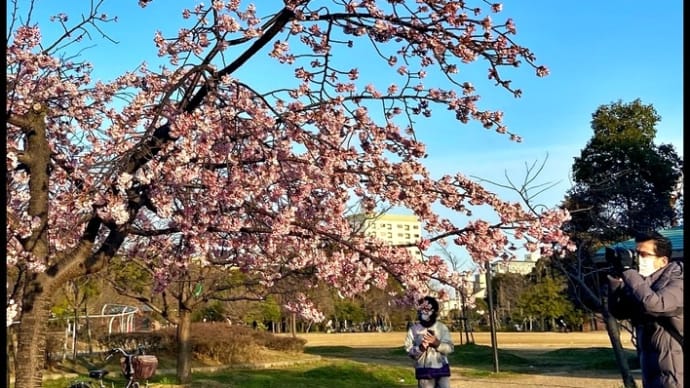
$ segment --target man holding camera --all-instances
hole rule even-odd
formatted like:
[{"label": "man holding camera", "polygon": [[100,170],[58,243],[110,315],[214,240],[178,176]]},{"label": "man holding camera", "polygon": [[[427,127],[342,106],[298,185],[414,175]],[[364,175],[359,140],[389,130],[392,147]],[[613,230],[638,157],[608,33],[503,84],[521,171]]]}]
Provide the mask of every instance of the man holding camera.
[{"label": "man holding camera", "polygon": [[629,319],[634,329],[635,342],[640,362],[644,388],[683,388],[683,261],[671,260],[672,247],[670,240],[656,232],[635,236],[636,250],[634,251],[618,247],[614,249],[606,248],[606,259],[613,269],[613,273],[609,277],[610,289],[608,301],[610,313],[617,319]]}]

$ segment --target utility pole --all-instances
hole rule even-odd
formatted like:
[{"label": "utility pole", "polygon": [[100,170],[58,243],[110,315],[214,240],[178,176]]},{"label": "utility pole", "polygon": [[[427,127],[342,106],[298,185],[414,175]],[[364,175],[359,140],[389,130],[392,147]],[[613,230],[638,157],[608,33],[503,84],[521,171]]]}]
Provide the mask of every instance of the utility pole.
[{"label": "utility pole", "polygon": [[486,268],[486,282],[488,302],[489,316],[491,339],[492,348],[493,354],[493,360],[494,372],[499,373],[499,365],[496,332],[493,303],[493,299],[492,284],[491,280],[492,276],[492,271],[491,264],[488,260],[485,264]]}]

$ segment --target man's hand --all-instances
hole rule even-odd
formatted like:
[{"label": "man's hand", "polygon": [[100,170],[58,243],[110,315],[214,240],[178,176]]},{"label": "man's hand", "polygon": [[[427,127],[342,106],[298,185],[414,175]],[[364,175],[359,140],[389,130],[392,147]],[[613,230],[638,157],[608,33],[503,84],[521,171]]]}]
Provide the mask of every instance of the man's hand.
[{"label": "man's hand", "polygon": [[605,250],[605,258],[608,263],[613,267],[617,274],[621,274],[625,271],[633,268],[634,262],[634,251],[620,247],[616,247],[615,249],[607,248]]}]

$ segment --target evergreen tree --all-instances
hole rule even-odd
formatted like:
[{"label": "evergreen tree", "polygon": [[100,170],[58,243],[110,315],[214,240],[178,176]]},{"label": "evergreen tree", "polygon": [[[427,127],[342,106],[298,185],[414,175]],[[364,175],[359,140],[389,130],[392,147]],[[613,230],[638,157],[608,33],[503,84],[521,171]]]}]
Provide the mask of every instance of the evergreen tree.
[{"label": "evergreen tree", "polygon": [[574,163],[573,170],[574,187],[569,191],[565,205],[572,213],[572,221],[567,225],[574,238],[605,242],[618,241],[633,236],[636,232],[659,229],[677,224],[679,217],[675,204],[679,197],[678,185],[681,181],[683,162],[671,144],[655,145],[656,127],[661,118],[652,105],[645,105],[638,99],[630,103],[617,102],[599,107],[592,117],[593,136]]}]

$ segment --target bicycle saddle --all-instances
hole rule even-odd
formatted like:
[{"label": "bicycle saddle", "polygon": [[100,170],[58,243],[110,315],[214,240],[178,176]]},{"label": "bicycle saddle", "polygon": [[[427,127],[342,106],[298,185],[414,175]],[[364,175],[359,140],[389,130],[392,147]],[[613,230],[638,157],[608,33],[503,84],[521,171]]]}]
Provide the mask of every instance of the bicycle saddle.
[{"label": "bicycle saddle", "polygon": [[110,372],[106,371],[108,370],[93,370],[89,371],[89,377],[97,379],[101,379]]}]

